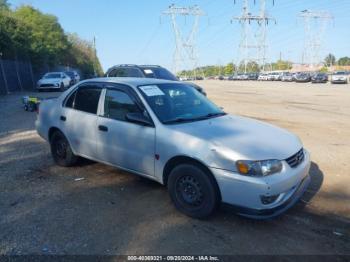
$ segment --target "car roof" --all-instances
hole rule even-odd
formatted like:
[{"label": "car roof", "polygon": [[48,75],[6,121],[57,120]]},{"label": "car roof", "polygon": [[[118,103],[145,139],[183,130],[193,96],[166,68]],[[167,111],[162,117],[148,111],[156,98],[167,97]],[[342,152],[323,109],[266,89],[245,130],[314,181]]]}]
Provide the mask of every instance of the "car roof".
[{"label": "car roof", "polygon": [[165,80],[161,79],[150,78],[146,78],[126,77],[105,77],[101,78],[95,78],[82,81],[81,83],[97,82],[106,83],[111,83],[124,84],[129,85],[135,87],[142,85],[153,85],[171,83],[180,83],[185,84],[184,82],[178,81]]},{"label": "car roof", "polygon": [[115,65],[109,68],[107,71],[108,72],[114,69],[121,68],[162,68],[161,66],[157,65],[144,65],[128,64],[118,64],[120,65]]}]

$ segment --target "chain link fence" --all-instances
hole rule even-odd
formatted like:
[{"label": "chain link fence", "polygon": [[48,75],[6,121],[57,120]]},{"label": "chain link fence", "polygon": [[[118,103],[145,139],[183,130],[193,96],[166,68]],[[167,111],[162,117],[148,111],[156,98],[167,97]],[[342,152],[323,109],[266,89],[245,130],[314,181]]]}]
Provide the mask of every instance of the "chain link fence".
[{"label": "chain link fence", "polygon": [[5,60],[0,58],[0,95],[4,95],[9,94],[13,92],[26,91],[31,91],[35,90],[36,83],[44,74],[50,71],[65,71],[72,70],[76,71],[81,75],[80,70],[72,68],[68,68],[64,66],[57,66],[53,68],[49,68],[48,66],[45,66],[35,72],[33,71],[32,64],[28,61]]},{"label": "chain link fence", "polygon": [[35,77],[33,72],[31,63],[29,62],[20,61],[6,60],[0,59],[0,94],[5,95],[3,94],[8,94],[13,92],[29,90],[33,90],[35,83]]}]

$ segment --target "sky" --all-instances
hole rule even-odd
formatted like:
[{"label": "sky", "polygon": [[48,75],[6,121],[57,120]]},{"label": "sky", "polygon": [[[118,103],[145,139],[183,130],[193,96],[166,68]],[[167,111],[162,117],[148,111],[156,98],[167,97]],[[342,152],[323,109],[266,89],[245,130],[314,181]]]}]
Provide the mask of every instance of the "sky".
[{"label": "sky", "polygon": [[[235,21],[231,22],[232,18],[241,14],[243,0],[147,0],[49,0],[10,0],[11,7],[15,8],[23,4],[29,4],[43,12],[55,15],[66,32],[75,33],[87,40],[91,40],[96,37],[97,54],[105,71],[110,67],[117,64],[157,64],[173,69],[173,56],[175,48],[175,38],[170,18],[161,14],[173,3],[180,6],[190,6],[197,5],[207,14],[200,19],[196,43],[198,53],[199,65],[222,65],[239,60],[240,55],[239,46],[241,39],[241,26]],[[302,10],[327,11],[331,13],[334,19],[328,22],[322,42],[320,57],[325,57],[328,53],[332,53],[337,57],[350,56],[350,0],[275,0],[273,5],[273,0],[266,0],[268,14],[276,19],[276,23],[270,23],[268,27],[267,38],[268,47],[267,52],[270,62],[281,58],[290,60],[294,62],[301,62],[304,46],[304,25],[303,20],[297,16]],[[179,18],[178,23],[185,37],[194,22],[190,19]],[[259,1],[249,0],[250,10],[253,14],[258,12]],[[189,67],[188,63],[182,67]]]}]

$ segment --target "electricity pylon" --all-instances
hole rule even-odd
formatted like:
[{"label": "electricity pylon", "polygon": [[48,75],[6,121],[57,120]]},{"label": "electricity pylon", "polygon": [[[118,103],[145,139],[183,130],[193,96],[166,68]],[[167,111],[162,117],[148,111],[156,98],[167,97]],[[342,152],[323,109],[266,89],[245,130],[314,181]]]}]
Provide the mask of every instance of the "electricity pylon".
[{"label": "electricity pylon", "polygon": [[[173,4],[168,7],[168,9],[162,13],[165,15],[170,16],[172,25],[175,35],[175,50],[173,60],[173,69],[176,74],[182,69],[186,62],[186,59],[190,61],[191,66],[193,69],[194,78],[197,76],[196,69],[198,66],[198,55],[196,45],[196,37],[197,35],[200,17],[206,15],[197,5],[189,7],[178,7]],[[188,35],[185,38],[178,23],[178,16],[193,17],[193,21],[192,28]]]},{"label": "electricity pylon", "polygon": [[329,12],[325,11],[316,11],[304,10],[299,13],[299,18],[303,19],[304,25],[304,41],[303,60],[303,64],[308,64],[310,68],[314,68],[314,67],[319,65],[321,61],[320,56],[320,52],[324,38],[324,36],[328,23],[333,20],[333,16]]},{"label": "electricity pylon", "polygon": [[[239,46],[239,56],[238,63],[243,62],[244,66],[244,72],[247,73],[247,66],[248,62],[255,62],[264,69],[267,59],[267,28],[271,20],[272,21],[277,22],[274,18],[269,16],[266,11],[266,0],[260,0],[260,10],[258,15],[253,15],[249,10],[249,0],[243,0],[243,7],[242,12],[240,16],[233,17],[233,20],[237,20],[241,24],[242,28],[241,33],[241,40]],[[253,28],[253,24],[258,27],[255,31]]]}]

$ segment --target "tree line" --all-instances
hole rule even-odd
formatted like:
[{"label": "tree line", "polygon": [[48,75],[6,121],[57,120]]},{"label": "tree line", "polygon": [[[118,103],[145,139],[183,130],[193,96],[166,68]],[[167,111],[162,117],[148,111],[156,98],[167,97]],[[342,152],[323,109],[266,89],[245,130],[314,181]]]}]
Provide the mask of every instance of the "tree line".
[{"label": "tree line", "polygon": [[57,66],[65,66],[79,69],[84,77],[90,77],[94,75],[102,75],[103,71],[100,63],[97,57],[92,43],[82,39],[76,34],[65,33],[56,16],[43,13],[31,6],[25,5],[12,10],[6,0],[0,0],[0,55],[2,59],[17,60],[29,60],[33,67],[34,71],[40,70],[44,67],[53,68]]},{"label": "tree line", "polygon": [[[182,76],[193,76],[195,70],[196,76],[204,76],[206,77],[223,75],[227,76],[232,75],[238,73],[246,72],[251,73],[258,73],[264,69],[265,71],[284,70],[291,70],[293,63],[289,61],[281,60],[275,61],[277,62],[266,64],[263,68],[253,61],[249,62],[245,65],[243,62],[238,66],[232,63],[229,63],[225,65],[214,65],[199,67],[194,70],[184,70],[177,75]],[[332,54],[328,54],[324,60],[323,63],[324,66],[319,70],[323,72],[328,72],[328,69],[333,66],[350,66],[350,57],[345,56],[338,59]]]},{"label": "tree line", "polygon": [[336,66],[350,66],[350,57],[344,56],[346,57],[342,57],[338,59],[332,54],[328,54],[325,59],[324,61],[324,65],[327,67]]},{"label": "tree line", "polygon": [[[213,65],[201,67],[196,68],[196,74],[200,76],[204,75],[206,77],[222,75],[226,75],[226,76],[244,72],[253,73],[257,73],[265,69],[266,71],[283,70],[290,70],[292,67],[292,62],[281,60],[275,61],[277,62],[266,64],[263,68],[254,61],[247,62],[246,64],[242,62],[237,66],[233,63],[229,63],[225,65]],[[195,70],[184,70],[179,73],[179,76],[192,76]]]}]

